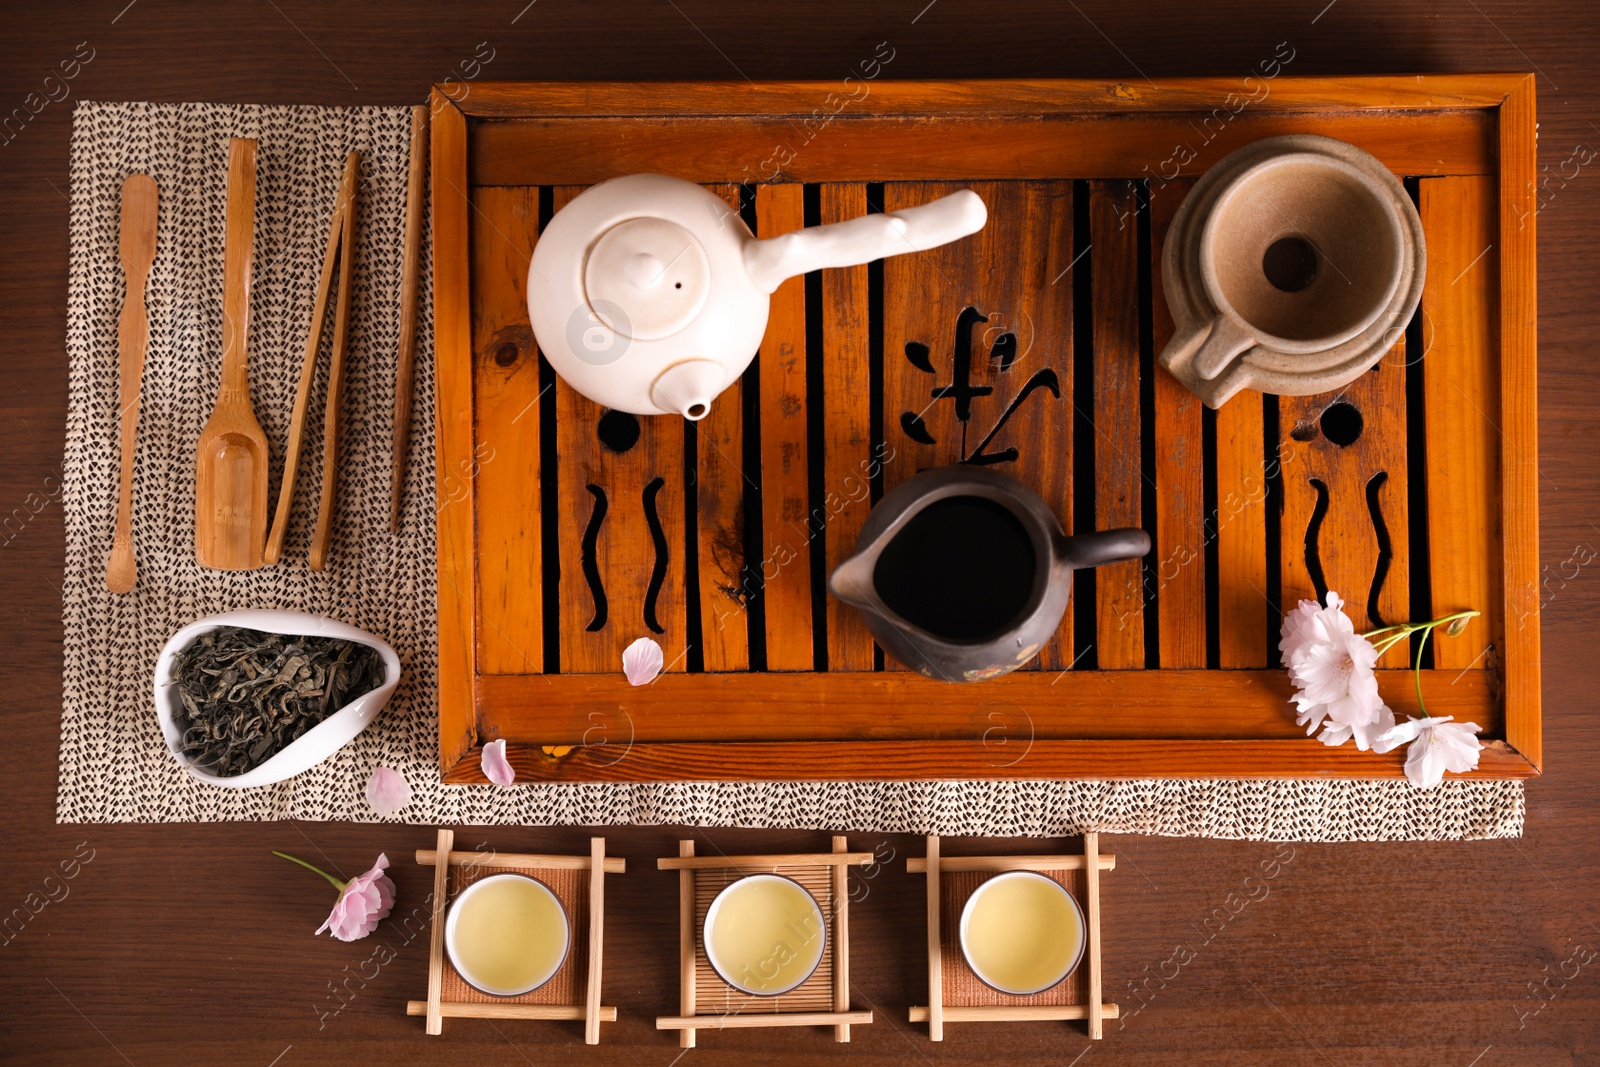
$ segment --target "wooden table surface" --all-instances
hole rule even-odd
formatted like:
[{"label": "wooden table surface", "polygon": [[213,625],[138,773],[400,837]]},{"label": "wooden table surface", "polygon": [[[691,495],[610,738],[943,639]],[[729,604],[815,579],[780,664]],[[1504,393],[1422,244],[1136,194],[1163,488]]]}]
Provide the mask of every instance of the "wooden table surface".
[{"label": "wooden table surface", "polygon": [[[590,1049],[572,1024],[454,1020],[434,1039],[403,1008],[426,991],[426,944],[390,921],[371,939],[351,944],[311,936],[330,904],[326,885],[268,854],[283,848],[352,875],[385,850],[394,862],[402,917],[425,900],[430,876],[410,855],[433,841],[429,828],[315,823],[57,826],[54,807],[61,685],[63,533],[59,475],[66,404],[67,183],[70,115],[75,99],[343,104],[411,104],[476,57],[488,79],[831,78],[884,40],[896,48],[893,77],[1140,77],[1244,74],[1288,41],[1296,74],[1536,70],[1541,128],[1540,294],[1546,774],[1529,784],[1526,838],[1514,842],[1313,846],[1108,836],[1119,863],[1104,889],[1107,993],[1125,1012],[1095,1047],[1070,1024],[952,1025],[939,1046],[906,1021],[907,1007],[925,999],[923,882],[903,869],[922,842],[900,835],[854,834],[851,845],[892,855],[852,910],[854,1003],[878,1014],[843,1047],[824,1029],[706,1032],[686,1062],[976,1062],[1084,1064],[1300,1064],[1511,1065],[1600,1064],[1599,729],[1595,724],[1593,626],[1600,594],[1600,458],[1596,435],[1594,236],[1600,232],[1599,6],[1589,2],[1292,0],[1279,4],[1081,0],[1062,4],[903,0],[795,6],[780,23],[761,9],[679,0],[598,7],[561,0],[355,6],[276,0],[219,6],[158,0],[97,0],[11,9],[0,28],[0,119],[34,93],[62,93],[46,76],[75,56],[82,65],[63,99],[0,131],[0,423],[8,436],[0,471],[0,589],[12,624],[0,649],[4,828],[0,914],[25,909],[0,942],[0,1063],[297,1065],[334,1062],[673,1064],[681,1052],[652,1019],[677,1010],[675,877],[653,867],[691,833],[701,853],[826,848],[823,833],[649,827],[605,832],[630,871],[609,884],[605,997],[622,1015]],[[457,841],[509,850],[583,850],[587,830],[461,829]],[[1272,857],[1281,863],[1272,880],[1244,882]]]}]

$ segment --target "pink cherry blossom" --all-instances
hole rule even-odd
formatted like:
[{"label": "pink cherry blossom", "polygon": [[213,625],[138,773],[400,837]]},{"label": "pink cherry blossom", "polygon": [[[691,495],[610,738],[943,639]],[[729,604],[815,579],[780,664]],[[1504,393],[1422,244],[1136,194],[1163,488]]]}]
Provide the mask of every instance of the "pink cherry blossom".
[{"label": "pink cherry blossom", "polygon": [[1297,721],[1312,733],[1327,720],[1340,729],[1325,730],[1323,742],[1336,745],[1354,736],[1363,749],[1374,737],[1370,729],[1387,710],[1380,696],[1374,669],[1379,655],[1369,640],[1356,633],[1337,592],[1328,591],[1325,607],[1306,599],[1284,617],[1279,648],[1296,692],[1292,698],[1297,707]]},{"label": "pink cherry blossom", "polygon": [[515,779],[515,771],[506,757],[506,739],[499,739],[484,745],[481,757],[481,768],[492,783],[501,786],[511,786]]},{"label": "pink cherry blossom", "polygon": [[664,654],[659,644],[650,638],[640,638],[630,644],[623,652],[622,660],[624,673],[630,685],[641,686],[653,681],[661,672],[664,666]]},{"label": "pink cherry blossom", "polygon": [[375,767],[366,787],[366,799],[373,811],[383,818],[392,817],[412,799],[412,790],[403,775],[393,769],[380,765]]},{"label": "pink cherry blossom", "polygon": [[1384,753],[1409,742],[1405,770],[1408,779],[1419,788],[1430,789],[1441,783],[1445,772],[1462,773],[1477,768],[1482,744],[1476,735],[1481,728],[1475,723],[1455,723],[1450,716],[1432,716],[1411,719],[1387,731],[1373,743],[1374,751]]},{"label": "pink cherry blossom", "polygon": [[391,913],[395,897],[395,885],[383,871],[390,865],[386,855],[381,853],[372,869],[345,884],[340,896],[328,918],[316,933],[328,931],[337,939],[349,942],[365,937],[374,931],[381,920]]}]

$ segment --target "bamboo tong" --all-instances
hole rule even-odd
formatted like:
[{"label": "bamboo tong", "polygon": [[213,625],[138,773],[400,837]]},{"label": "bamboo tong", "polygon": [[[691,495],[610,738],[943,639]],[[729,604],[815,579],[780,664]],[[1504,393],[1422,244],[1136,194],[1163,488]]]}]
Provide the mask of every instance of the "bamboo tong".
[{"label": "bamboo tong", "polygon": [[354,219],[361,158],[360,151],[349,152],[333,211],[291,423],[279,498],[263,558],[268,565],[280,559],[292,503],[311,392],[333,275],[337,267],[339,277],[330,368],[323,426],[323,463],[321,493],[309,557],[312,569],[324,570],[328,554],[337,470],[338,419],[348,335],[354,253]]}]

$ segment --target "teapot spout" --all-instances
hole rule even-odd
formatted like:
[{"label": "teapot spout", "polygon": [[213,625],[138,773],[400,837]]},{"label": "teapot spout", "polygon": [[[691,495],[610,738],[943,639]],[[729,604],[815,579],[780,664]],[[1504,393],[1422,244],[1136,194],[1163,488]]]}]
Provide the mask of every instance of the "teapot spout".
[{"label": "teapot spout", "polygon": [[657,377],[651,388],[651,400],[656,406],[665,410],[678,412],[691,421],[698,421],[708,415],[712,400],[727,385],[727,377],[721,365],[708,359],[691,359],[673,365]]}]

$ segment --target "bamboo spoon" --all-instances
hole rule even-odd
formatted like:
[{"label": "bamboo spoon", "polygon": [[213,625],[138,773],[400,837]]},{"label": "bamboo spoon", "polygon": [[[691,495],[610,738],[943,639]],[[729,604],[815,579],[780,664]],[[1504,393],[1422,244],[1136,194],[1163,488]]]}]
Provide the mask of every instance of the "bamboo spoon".
[{"label": "bamboo spoon", "polygon": [[146,281],[155,256],[158,212],[158,188],[151,176],[137,173],[126,177],[122,191],[120,254],[126,280],[126,291],[118,327],[121,476],[116,526],[106,577],[108,591],[121,594],[131,591],[136,583],[136,565],[131,530],[132,488],[141,381],[148,339],[148,320],[145,299]]},{"label": "bamboo spoon", "polygon": [[406,226],[401,287],[401,317],[393,433],[390,532],[398,532],[411,413],[417,308],[417,293],[422,225],[422,189],[425,176],[428,132],[428,108],[416,105],[412,111]]},{"label": "bamboo spoon", "polygon": [[356,174],[359,170],[360,154],[352,151],[347,161],[347,172],[351,172],[349,191],[342,220],[340,279],[323,428],[323,459],[322,482],[317,521],[313,534],[309,557],[310,568],[321,571],[325,568],[329,545],[337,470],[338,432],[338,414],[342,392],[342,382],[348,334],[348,324],[354,266],[354,219],[356,212]]},{"label": "bamboo spoon", "polygon": [[350,152],[336,197],[316,295],[288,437],[284,467],[276,510],[264,553],[264,562],[269,565],[277,563],[281,555],[291,510],[304,434],[304,429],[326,315],[326,308],[334,269],[338,265],[346,215],[350,212],[359,174],[360,152]]},{"label": "bamboo spoon", "polygon": [[202,566],[226,570],[246,570],[261,567],[267,520],[268,446],[250,401],[247,363],[256,176],[256,140],[235,138],[230,141],[225,249],[222,382],[215,405],[198,441],[196,476],[196,554]]}]

